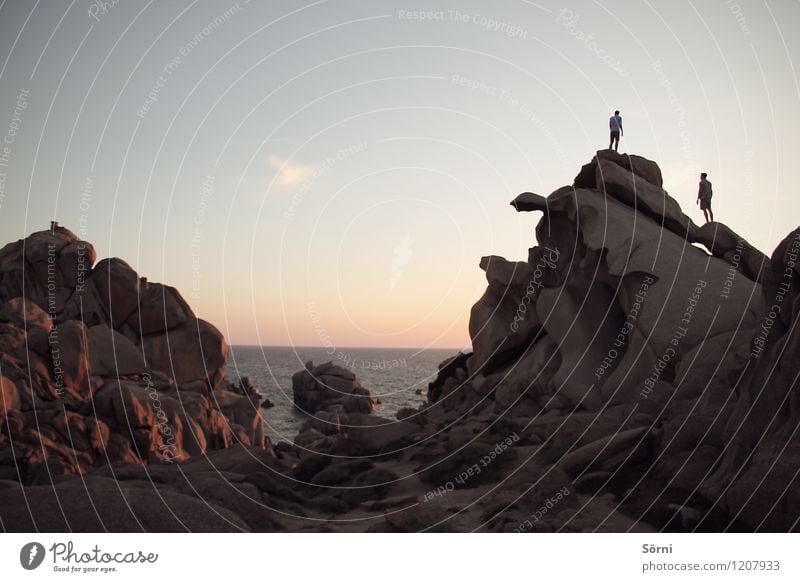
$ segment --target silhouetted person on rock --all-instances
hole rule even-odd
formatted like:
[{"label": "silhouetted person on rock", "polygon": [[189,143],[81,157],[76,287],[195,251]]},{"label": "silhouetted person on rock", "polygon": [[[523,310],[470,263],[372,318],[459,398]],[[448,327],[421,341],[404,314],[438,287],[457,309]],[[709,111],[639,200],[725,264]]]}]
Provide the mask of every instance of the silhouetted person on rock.
[{"label": "silhouetted person on rock", "polygon": [[622,118],[618,109],[609,120],[610,138],[609,151],[613,146],[614,151],[618,151],[619,138],[623,133]]},{"label": "silhouetted person on rock", "polygon": [[706,173],[701,173],[697,200],[704,215],[706,222],[714,222],[713,213],[711,206],[711,199],[713,194],[711,182],[706,179],[707,175]]}]

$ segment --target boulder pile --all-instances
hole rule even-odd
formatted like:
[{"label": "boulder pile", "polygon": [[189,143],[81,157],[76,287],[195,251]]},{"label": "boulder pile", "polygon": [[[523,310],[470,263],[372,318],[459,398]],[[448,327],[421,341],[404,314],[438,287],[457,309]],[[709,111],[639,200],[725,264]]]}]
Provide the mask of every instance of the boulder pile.
[{"label": "boulder pile", "polygon": [[197,318],[176,289],[140,278],[128,264],[119,259],[97,260],[93,246],[54,223],[51,228],[0,248],[0,466],[0,479],[13,479],[25,485],[44,484],[65,475],[83,475],[95,468],[112,464],[135,465],[181,461],[237,443],[266,447],[256,394],[243,395],[222,378],[228,347],[221,333],[210,323]]}]

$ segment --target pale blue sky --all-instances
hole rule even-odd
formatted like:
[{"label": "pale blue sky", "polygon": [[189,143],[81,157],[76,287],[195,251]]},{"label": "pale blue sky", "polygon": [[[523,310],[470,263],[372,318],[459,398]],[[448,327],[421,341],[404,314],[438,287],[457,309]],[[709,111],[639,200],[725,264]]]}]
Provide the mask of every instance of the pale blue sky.
[{"label": "pale blue sky", "polygon": [[532,244],[536,215],[516,214],[507,203],[521,190],[545,194],[571,181],[580,166],[607,143],[607,119],[616,107],[622,111],[626,133],[620,149],[656,160],[664,171],[666,188],[698,223],[703,217],[695,205],[697,174],[705,170],[714,184],[715,215],[767,253],[797,224],[800,211],[795,185],[800,183],[800,94],[794,60],[800,53],[800,41],[794,33],[800,4],[787,1],[497,2],[454,1],[186,2],[90,2],[7,1],[0,5],[0,140],[12,133],[7,166],[0,166],[0,225],[5,243],[46,227],[53,217],[95,244],[100,256],[122,256],[144,276],[177,286],[201,315],[218,325],[235,343],[461,347],[466,344],[469,309],[486,288],[479,257],[493,253],[521,261]]}]

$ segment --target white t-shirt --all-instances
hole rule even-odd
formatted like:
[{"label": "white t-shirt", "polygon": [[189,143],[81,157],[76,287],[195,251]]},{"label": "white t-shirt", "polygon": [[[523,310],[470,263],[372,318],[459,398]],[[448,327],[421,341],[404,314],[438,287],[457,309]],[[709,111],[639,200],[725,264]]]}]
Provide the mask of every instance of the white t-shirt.
[{"label": "white t-shirt", "polygon": [[622,117],[618,115],[610,117],[609,126],[611,131],[621,132],[622,122]]},{"label": "white t-shirt", "polygon": [[712,186],[711,182],[706,179],[699,182],[699,197],[703,199],[710,200],[712,197]]}]

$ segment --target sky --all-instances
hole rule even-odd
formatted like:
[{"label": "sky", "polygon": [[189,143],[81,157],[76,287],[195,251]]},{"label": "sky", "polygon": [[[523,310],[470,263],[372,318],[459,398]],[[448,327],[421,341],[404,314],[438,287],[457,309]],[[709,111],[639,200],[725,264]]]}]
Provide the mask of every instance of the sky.
[{"label": "sky", "polygon": [[800,53],[799,2],[661,0],[530,2],[334,0],[304,1],[4,1],[0,6],[0,228],[5,244],[47,227],[52,219],[94,244],[99,257],[120,256],[143,276],[177,287],[199,316],[218,326],[233,344],[461,348],[469,345],[468,314],[487,286],[478,262],[487,254],[525,261],[539,214],[517,213],[507,204],[521,191],[547,194],[572,181],[581,165],[607,145],[609,115],[619,108],[625,131],[619,150],[656,160],[664,173],[665,188],[698,224],[704,219],[695,204],[698,174],[705,170],[714,185],[714,215],[768,255],[800,219],[800,86],[794,61]]}]

